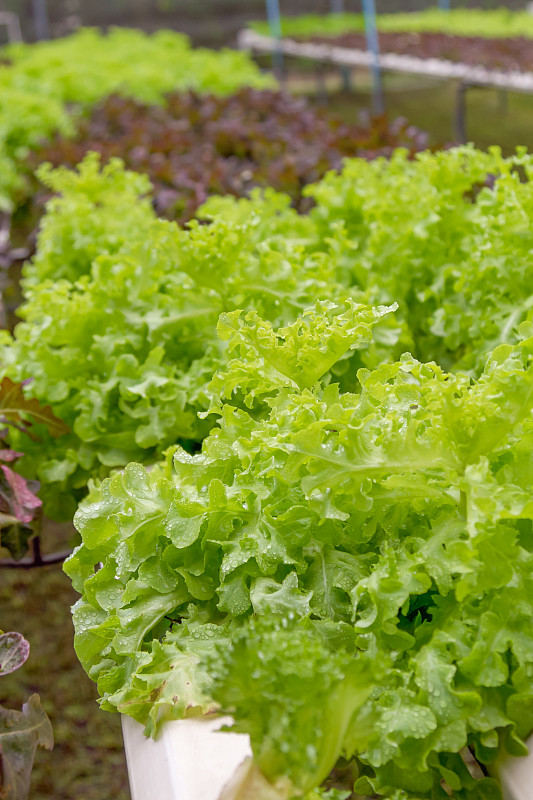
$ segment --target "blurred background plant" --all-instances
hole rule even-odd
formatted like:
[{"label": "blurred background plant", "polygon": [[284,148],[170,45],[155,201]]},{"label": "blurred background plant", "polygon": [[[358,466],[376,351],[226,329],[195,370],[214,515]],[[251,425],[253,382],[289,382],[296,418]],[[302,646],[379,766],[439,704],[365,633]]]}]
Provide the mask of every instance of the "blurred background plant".
[{"label": "blurred background plant", "polygon": [[[264,0],[150,0],[47,0],[50,34],[54,36],[64,35],[81,25],[89,26],[126,25],[151,30],[167,27],[177,29],[191,35],[195,44],[211,46],[231,45],[238,30],[250,20],[266,17]],[[31,0],[4,0],[1,8],[17,13],[21,20],[24,39],[32,40],[36,34]],[[282,11],[290,16],[312,12],[320,14],[328,13],[331,8],[330,0],[282,0]],[[428,0],[376,0],[377,13],[393,13],[403,11],[415,11],[427,8]],[[502,6],[502,0],[462,0],[461,6],[494,9]],[[506,0],[505,8],[520,10],[525,6],[523,0]],[[355,0],[345,0],[346,10],[360,11],[360,3]]]},{"label": "blurred background plant", "polygon": [[[32,694],[20,711],[0,707],[0,794],[8,800],[22,800],[30,795],[31,771],[36,748],[39,746],[50,750],[53,746],[53,734],[50,722],[42,706],[38,695]],[[20,633],[14,632],[4,633],[0,630],[0,678],[13,673],[25,663],[29,656],[30,646],[28,642]]]}]

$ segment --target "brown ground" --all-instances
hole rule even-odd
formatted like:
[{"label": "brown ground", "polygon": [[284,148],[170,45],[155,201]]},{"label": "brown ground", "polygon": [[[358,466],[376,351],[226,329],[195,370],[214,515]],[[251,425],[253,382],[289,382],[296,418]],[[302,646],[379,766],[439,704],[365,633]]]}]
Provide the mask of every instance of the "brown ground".
[{"label": "brown ground", "polygon": [[72,643],[73,633],[69,609],[77,596],[59,565],[29,570],[0,568],[0,628],[6,631],[14,630],[24,634],[31,644],[30,659],[18,671],[0,679],[0,705],[19,709],[31,693],[38,692],[53,725],[55,740],[54,752],[37,751],[32,780],[31,800],[130,800],[119,716],[101,711],[96,702],[97,694],[95,686],[84,673],[75,655]]}]

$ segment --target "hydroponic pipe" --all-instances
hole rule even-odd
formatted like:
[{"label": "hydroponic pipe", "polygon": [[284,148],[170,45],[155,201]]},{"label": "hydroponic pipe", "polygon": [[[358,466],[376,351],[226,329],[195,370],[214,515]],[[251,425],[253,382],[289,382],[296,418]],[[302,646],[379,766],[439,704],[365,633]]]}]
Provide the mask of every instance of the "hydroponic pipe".
[{"label": "hydroponic pipe", "polygon": [[374,111],[379,114],[383,113],[384,109],[381,75],[379,60],[379,45],[376,20],[375,4],[374,0],[363,0],[363,6],[367,47],[372,56],[371,68],[373,85],[373,103]]},{"label": "hydroponic pipe", "polygon": [[47,0],[32,0],[33,7],[34,25],[35,35],[37,40],[45,40],[49,38],[49,28],[47,4]]},{"label": "hydroponic pipe", "polygon": [[282,35],[281,24],[281,17],[280,13],[279,0],[266,0],[268,22],[271,36],[276,40],[277,45],[273,52],[273,58],[274,68],[280,78],[283,75],[284,67],[282,50],[280,44]]}]

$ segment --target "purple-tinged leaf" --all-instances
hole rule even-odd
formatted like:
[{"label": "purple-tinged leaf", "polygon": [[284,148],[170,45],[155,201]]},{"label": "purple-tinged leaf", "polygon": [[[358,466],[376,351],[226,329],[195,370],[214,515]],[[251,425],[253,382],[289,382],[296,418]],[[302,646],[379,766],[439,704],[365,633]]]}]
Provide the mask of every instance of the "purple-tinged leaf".
[{"label": "purple-tinged leaf", "polygon": [[10,509],[15,517],[22,522],[26,524],[31,522],[34,518],[36,509],[41,507],[42,502],[30,489],[25,479],[5,465],[1,465],[1,469],[11,493],[9,500]]},{"label": "purple-tinged leaf", "polygon": [[10,800],[25,800],[29,797],[31,773],[36,747],[40,746],[49,750],[53,749],[53,733],[51,724],[41,704],[39,696],[34,693],[20,711],[10,710],[0,707],[0,797]]},{"label": "purple-tinged leaf", "polygon": [[30,652],[30,646],[27,640],[20,633],[14,632],[9,632],[0,635],[0,676],[13,672],[24,664],[28,657]]},{"label": "purple-tinged leaf", "polygon": [[0,462],[11,462],[23,456],[23,453],[15,451],[11,449],[0,449]]}]

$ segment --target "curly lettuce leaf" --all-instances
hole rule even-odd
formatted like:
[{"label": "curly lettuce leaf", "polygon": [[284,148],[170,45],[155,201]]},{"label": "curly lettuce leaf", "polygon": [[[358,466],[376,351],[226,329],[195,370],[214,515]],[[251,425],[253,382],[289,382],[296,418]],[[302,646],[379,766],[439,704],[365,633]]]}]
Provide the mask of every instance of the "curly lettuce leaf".
[{"label": "curly lettuce leaf", "polygon": [[[334,268],[324,259],[307,258],[299,238],[292,240],[279,235],[266,242],[255,207],[277,215],[279,199],[273,193],[251,200],[245,217],[236,222],[222,218],[184,232],[174,224],[155,219],[148,199],[141,196],[149,189],[144,177],[125,171],[120,162],[112,161],[101,170],[95,154],[88,156],[75,173],[62,169],[46,174],[46,180],[63,194],[52,202],[44,222],[35,259],[26,268],[26,302],[19,311],[25,321],[18,325],[14,340],[4,334],[2,356],[5,373],[13,380],[33,379],[25,394],[51,406],[73,432],[57,442],[46,436],[40,445],[19,447],[29,454],[20,466],[25,476],[40,479],[47,514],[67,516],[84,490],[90,477],[102,477],[112,468],[136,460],[150,463],[171,444],[201,441],[213,424],[213,417],[201,422],[196,414],[209,408],[208,382],[225,361],[224,347],[216,337],[216,323],[220,314],[238,307],[254,309],[274,325],[281,326],[320,295],[346,296],[346,291],[335,283]],[[298,215],[285,212],[290,221]]]},{"label": "curly lettuce leaf", "polygon": [[[483,763],[490,763],[501,749],[520,754],[533,725],[530,676],[533,665],[533,644],[528,622],[533,612],[533,565],[530,442],[533,431],[533,349],[527,325],[518,344],[496,348],[478,381],[405,356],[399,362],[357,372],[358,393],[341,393],[337,385],[318,381],[303,389],[281,372],[274,384],[271,367],[237,326],[238,370],[245,364],[259,387],[262,376],[268,387],[268,402],[260,409],[221,404],[219,425],[206,439],[200,454],[192,456],[178,447],[163,466],[148,472],[136,464],[95,488],[75,518],[84,542],[65,566],[83,597],[75,611],[76,647],[85,667],[98,682],[105,707],[130,711],[154,733],[162,719],[182,715],[189,704],[208,711],[219,703],[252,738],[254,763],[243,769],[233,790],[268,797],[312,796],[341,756],[354,766],[357,791],[412,800],[439,797],[443,779],[459,800],[496,791],[495,781],[471,776],[459,754],[470,746]],[[326,306],[323,341],[339,329]],[[327,704],[341,697],[347,719]],[[181,675],[172,675],[171,664],[183,665]],[[356,685],[344,679],[356,669]]]},{"label": "curly lettuce leaf", "polygon": [[[67,514],[84,492],[88,481],[130,461],[154,462],[166,447],[179,442],[191,451],[207,436],[221,402],[254,406],[262,413],[269,394],[266,377],[254,379],[249,358],[233,356],[232,373],[227,373],[227,350],[214,333],[219,316],[243,310],[238,335],[259,336],[269,355],[274,390],[280,365],[299,381],[313,381],[331,363],[327,380],[338,383],[341,392],[359,392],[356,369],[395,363],[405,349],[422,363],[434,361],[445,373],[480,378],[489,354],[520,341],[522,325],[531,324],[533,309],[529,283],[532,158],[521,151],[507,159],[496,149],[484,154],[469,147],[408,159],[405,152],[371,162],[355,159],[307,191],[317,203],[307,218],[289,208],[289,198],[271,190],[248,199],[212,198],[199,215],[209,224],[192,223],[187,232],[153,217],[143,178],[127,172],[116,162],[100,172],[91,157],[74,176],[64,171],[47,175],[65,194],[54,201],[45,220],[34,265],[27,268],[26,298],[14,341],[3,336],[5,372],[14,380],[35,377],[30,392],[66,421],[74,434],[60,442],[47,440],[20,465],[27,476],[40,479],[48,515]],[[367,340],[337,359],[340,340],[322,341],[314,356],[306,356],[294,329],[285,342],[271,337],[277,328],[290,328],[298,314],[318,301],[338,307],[347,300],[375,309],[399,303],[396,313],[384,315]],[[31,284],[32,269],[41,275],[64,274],[69,280]],[[298,322],[305,337],[316,323]],[[207,387],[214,373],[219,373],[211,389]]]},{"label": "curly lettuce leaf", "polygon": [[[217,648],[207,662],[213,681],[213,692],[223,709],[233,714],[237,721],[231,730],[249,733],[256,763],[265,779],[279,790],[276,795],[268,784],[262,791],[258,786],[258,800],[278,795],[285,782],[293,791],[304,794],[319,785],[327,777],[342,753],[344,738],[351,721],[368,698],[379,676],[364,653],[354,654],[335,647],[336,641],[328,641],[328,629],[312,623],[290,624],[287,617],[280,616],[277,622],[257,624],[252,623],[235,634],[229,647]],[[241,779],[238,793],[226,793],[228,797],[252,796],[248,783],[258,784],[258,776],[250,769],[245,779]]]}]

